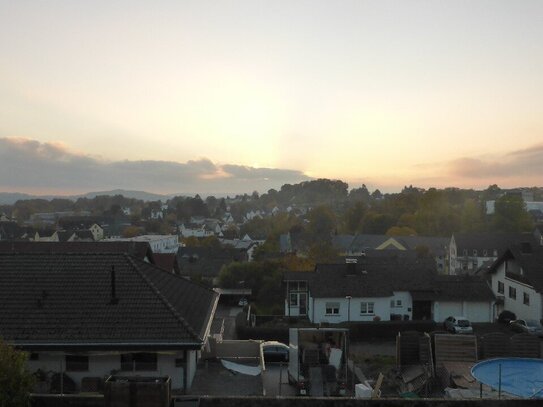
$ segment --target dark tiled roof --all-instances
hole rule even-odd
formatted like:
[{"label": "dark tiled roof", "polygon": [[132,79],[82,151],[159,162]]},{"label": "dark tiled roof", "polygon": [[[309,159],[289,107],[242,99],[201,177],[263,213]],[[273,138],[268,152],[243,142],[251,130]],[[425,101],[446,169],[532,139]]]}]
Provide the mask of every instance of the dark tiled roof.
[{"label": "dark tiled roof", "polygon": [[318,264],[313,273],[290,273],[285,275],[285,280],[302,279],[305,274],[312,296],[319,298],[331,297],[335,298],[349,295],[353,297],[387,297],[392,295],[393,291],[408,291],[412,289],[427,290],[432,290],[432,278],[435,274],[435,263],[433,259],[411,259],[403,258],[372,258],[357,264]]},{"label": "dark tiled roof", "polygon": [[177,257],[176,253],[154,253],[153,256],[154,260],[154,264],[164,270],[178,274],[179,274],[179,268],[177,262]]},{"label": "dark tiled roof", "polygon": [[355,265],[341,264],[318,264],[314,272],[284,272],[284,281],[307,281],[312,296],[318,298],[342,298],[348,295],[355,297],[387,297],[393,295],[393,291],[410,291],[416,300],[477,300],[486,301],[494,298],[492,291],[483,279],[477,277],[461,276],[445,276],[436,274],[434,259],[418,259],[400,256],[395,258],[370,258],[364,263],[359,263]]},{"label": "dark tiled roof", "polygon": [[463,276],[447,275],[441,275],[436,277],[436,290],[438,294],[438,299],[442,301],[452,300],[456,301],[460,300],[471,301],[490,301],[496,299],[491,288],[483,278],[477,276],[461,275]]},{"label": "dark tiled roof", "polygon": [[177,259],[181,275],[188,276],[195,274],[210,278],[218,276],[221,269],[232,262],[237,261],[247,261],[247,252],[242,249],[222,248],[200,247],[179,247],[177,254]]},{"label": "dark tiled roof", "polygon": [[491,273],[495,272],[502,263],[507,260],[516,260],[522,269],[523,275],[510,271],[507,272],[507,277],[533,286],[538,292],[543,293],[543,247],[536,245],[531,247],[530,253],[523,252],[520,245],[512,245],[504,254],[497,259],[489,269],[488,272]]},{"label": "dark tiled roof", "polygon": [[[108,254],[0,254],[0,336],[13,343],[48,345],[52,344],[97,346],[107,344],[143,344],[159,346],[173,343],[179,346],[194,346],[202,342],[216,303],[217,294],[210,290],[164,271],[154,266],[124,254],[112,253]],[[111,304],[111,267],[115,268],[118,304]]]},{"label": "dark tiled roof", "polygon": [[477,252],[480,257],[486,249],[489,257],[493,256],[493,251],[497,250],[499,256],[505,252],[510,247],[521,242],[530,242],[532,245],[536,243],[532,233],[519,233],[505,234],[464,234],[454,235],[458,256],[463,256],[463,251],[467,250],[470,257],[475,249]]},{"label": "dark tiled roof", "polygon": [[22,242],[0,242],[0,253],[125,253],[143,261],[146,257],[153,264],[153,254],[148,242],[135,242],[119,241],[97,242]]}]

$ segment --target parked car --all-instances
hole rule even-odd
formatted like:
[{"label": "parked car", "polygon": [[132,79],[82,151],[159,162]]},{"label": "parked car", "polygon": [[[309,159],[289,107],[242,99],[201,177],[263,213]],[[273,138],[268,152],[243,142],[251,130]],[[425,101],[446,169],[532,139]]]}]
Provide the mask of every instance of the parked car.
[{"label": "parked car", "polygon": [[462,316],[449,316],[444,322],[444,329],[452,333],[471,334],[473,333],[473,328],[471,325],[470,321],[466,318]]},{"label": "parked car", "polygon": [[543,337],[543,328],[540,322],[536,320],[527,320],[519,319],[510,322],[511,329],[516,332],[524,332],[542,337]]},{"label": "parked car", "polygon": [[263,350],[263,354],[265,362],[288,362],[289,358],[289,346],[283,343],[276,341],[266,341],[268,342],[263,342],[262,346]]}]

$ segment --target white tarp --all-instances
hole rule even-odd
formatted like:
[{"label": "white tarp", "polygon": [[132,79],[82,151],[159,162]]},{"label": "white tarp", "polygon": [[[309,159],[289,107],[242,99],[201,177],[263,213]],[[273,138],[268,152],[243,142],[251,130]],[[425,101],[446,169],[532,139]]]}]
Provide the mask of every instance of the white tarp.
[{"label": "white tarp", "polygon": [[252,366],[240,364],[221,359],[221,363],[226,369],[234,371],[243,374],[254,376],[258,376],[261,372],[261,367],[259,366]]},{"label": "white tarp", "polygon": [[331,348],[330,353],[329,360],[329,364],[333,366],[338,370],[339,370],[341,363],[342,352],[341,349],[335,348]]}]

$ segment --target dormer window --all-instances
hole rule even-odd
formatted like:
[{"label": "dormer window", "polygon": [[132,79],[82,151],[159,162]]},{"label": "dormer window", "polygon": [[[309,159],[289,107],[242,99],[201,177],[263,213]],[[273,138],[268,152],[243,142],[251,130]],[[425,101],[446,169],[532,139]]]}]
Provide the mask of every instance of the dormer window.
[{"label": "dormer window", "polygon": [[477,256],[477,250],[473,250],[473,256]]},{"label": "dormer window", "polygon": [[488,254],[487,250],[485,248],[483,251],[483,256],[485,256],[485,258]]}]

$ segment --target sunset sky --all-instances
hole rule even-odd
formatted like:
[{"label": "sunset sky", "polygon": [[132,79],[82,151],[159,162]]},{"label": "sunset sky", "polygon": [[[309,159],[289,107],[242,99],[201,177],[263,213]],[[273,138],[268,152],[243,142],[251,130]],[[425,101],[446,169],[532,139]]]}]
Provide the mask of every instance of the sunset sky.
[{"label": "sunset sky", "polygon": [[386,191],[400,190],[403,185],[485,188],[494,182],[503,187],[543,185],[543,0],[368,1],[227,0],[215,1],[16,1],[0,0],[0,190],[36,193],[76,193],[105,188],[131,188],[163,193],[184,192],[252,192],[317,177],[340,178],[354,187],[362,183]]}]

